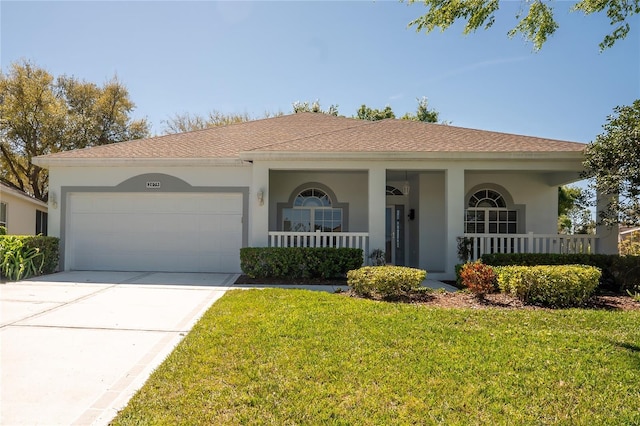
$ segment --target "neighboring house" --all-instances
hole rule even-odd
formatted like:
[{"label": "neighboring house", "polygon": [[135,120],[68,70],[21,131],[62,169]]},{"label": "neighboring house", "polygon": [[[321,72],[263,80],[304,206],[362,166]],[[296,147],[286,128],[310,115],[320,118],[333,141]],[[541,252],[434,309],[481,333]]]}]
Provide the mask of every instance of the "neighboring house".
[{"label": "neighboring house", "polygon": [[473,240],[475,256],[487,251],[616,251],[617,230],[612,242],[591,236],[557,236],[557,187],[580,179],[584,144],[394,119],[373,122],[316,113],[302,113],[37,157],[33,163],[49,169],[50,206],[49,234],[60,237],[63,269],[240,272],[239,249],[245,246],[317,245],[362,247],[367,255],[376,248],[384,250],[390,263],[426,268],[431,278],[451,279],[457,262],[457,237],[467,236]]},{"label": "neighboring house", "polygon": [[48,209],[47,204],[5,184],[0,181],[0,226],[4,226],[7,230],[7,234],[20,235],[35,235],[40,234],[47,235],[47,213]]}]

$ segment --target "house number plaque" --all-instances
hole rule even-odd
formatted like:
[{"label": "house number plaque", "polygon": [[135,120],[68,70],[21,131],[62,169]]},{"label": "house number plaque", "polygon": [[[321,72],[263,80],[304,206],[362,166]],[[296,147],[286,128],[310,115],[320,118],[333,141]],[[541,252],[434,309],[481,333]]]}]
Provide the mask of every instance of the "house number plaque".
[{"label": "house number plaque", "polygon": [[159,181],[147,181],[146,184],[146,188],[149,189],[157,189],[161,187],[161,182]]}]

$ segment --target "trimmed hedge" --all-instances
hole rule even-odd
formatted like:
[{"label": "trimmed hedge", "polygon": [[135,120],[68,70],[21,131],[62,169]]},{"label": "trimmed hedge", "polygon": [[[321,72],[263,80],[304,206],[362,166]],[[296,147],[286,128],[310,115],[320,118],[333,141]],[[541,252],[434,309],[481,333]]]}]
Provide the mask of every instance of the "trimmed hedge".
[{"label": "trimmed hedge", "polygon": [[388,266],[367,266],[354,270],[350,270],[347,274],[347,283],[358,295],[369,296],[373,294],[378,294],[382,296],[396,296],[408,291],[418,288],[426,277],[426,271],[408,267],[386,265]]},{"label": "trimmed hedge", "polygon": [[322,248],[300,247],[247,247],[240,250],[241,269],[248,276],[254,278],[327,278],[344,277],[348,271],[362,266],[363,260],[363,249],[347,248]]},{"label": "trimmed hedge", "polygon": [[[5,279],[9,279],[16,280],[44,274],[51,274],[57,270],[59,259],[59,239],[54,237],[42,236],[30,236],[0,235],[0,272]],[[8,270],[13,272],[5,274]]]},{"label": "trimmed hedge", "polygon": [[493,266],[507,266],[514,265],[525,266],[548,265],[587,265],[599,268],[602,272],[599,284],[601,288],[613,291],[622,292],[627,289],[631,289],[640,284],[640,256],[627,256],[596,254],[547,254],[525,253],[515,253],[511,254],[486,254],[481,257],[483,263]]},{"label": "trimmed hedge", "polygon": [[597,287],[601,274],[599,269],[591,266],[577,265],[544,265],[542,266],[513,266],[495,267],[498,284],[501,291],[515,296],[526,303],[536,304],[553,307],[564,307],[579,306],[591,297]]}]

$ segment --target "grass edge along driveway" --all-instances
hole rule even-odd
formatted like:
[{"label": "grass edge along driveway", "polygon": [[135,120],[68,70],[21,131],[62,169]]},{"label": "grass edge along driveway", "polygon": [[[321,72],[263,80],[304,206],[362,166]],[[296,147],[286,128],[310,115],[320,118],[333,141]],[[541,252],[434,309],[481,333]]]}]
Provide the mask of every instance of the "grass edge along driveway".
[{"label": "grass edge along driveway", "polygon": [[268,289],[230,292],[217,301],[116,418],[113,424],[460,424],[640,424],[640,313],[577,309],[553,310],[445,309],[356,299],[334,294],[297,290]]}]

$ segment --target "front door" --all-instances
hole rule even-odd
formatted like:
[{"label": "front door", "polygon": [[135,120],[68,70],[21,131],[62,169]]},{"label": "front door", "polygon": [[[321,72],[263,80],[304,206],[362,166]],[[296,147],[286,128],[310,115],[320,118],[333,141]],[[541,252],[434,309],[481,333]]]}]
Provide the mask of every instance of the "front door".
[{"label": "front door", "polygon": [[404,228],[405,224],[404,219],[404,205],[386,206],[385,239],[385,259],[387,263],[400,266],[405,266],[404,234],[405,234]]}]

